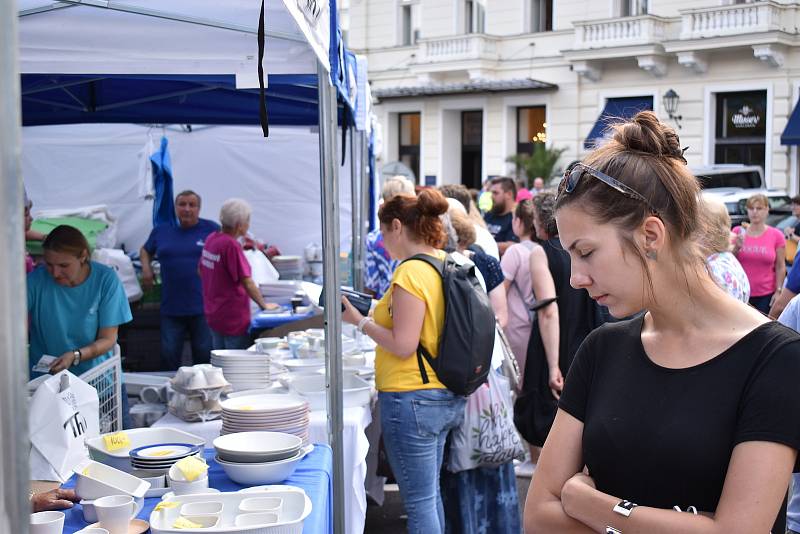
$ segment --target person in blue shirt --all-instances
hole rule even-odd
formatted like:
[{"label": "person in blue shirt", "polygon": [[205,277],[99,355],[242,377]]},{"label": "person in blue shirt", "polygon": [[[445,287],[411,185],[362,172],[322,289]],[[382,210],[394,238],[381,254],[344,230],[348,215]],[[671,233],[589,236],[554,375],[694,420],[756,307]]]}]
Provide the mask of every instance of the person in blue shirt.
[{"label": "person in blue shirt", "polygon": [[[82,233],[73,227],[62,225],[57,227],[48,235],[43,244],[43,265],[35,269],[27,278],[27,300],[30,324],[29,368],[33,367],[44,354],[57,357],[48,370],[52,375],[68,368],[74,375],[79,375],[100,364],[110,356],[117,340],[118,326],[132,320],[132,314],[122,285],[113,269],[90,260],[89,245]],[[31,370],[31,378],[43,374]]]},{"label": "person in blue shirt", "polygon": [[161,353],[163,362],[167,369],[174,370],[180,366],[185,335],[189,335],[192,351],[193,364],[207,363],[210,357],[211,335],[204,313],[201,283],[198,272],[198,264],[207,236],[221,228],[216,222],[200,218],[201,198],[195,191],[187,190],[177,194],[175,202],[179,226],[161,225],[153,228],[147,241],[140,250],[142,269],[142,282],[146,289],[152,287],[154,278],[150,260],[157,257],[161,266]]}]

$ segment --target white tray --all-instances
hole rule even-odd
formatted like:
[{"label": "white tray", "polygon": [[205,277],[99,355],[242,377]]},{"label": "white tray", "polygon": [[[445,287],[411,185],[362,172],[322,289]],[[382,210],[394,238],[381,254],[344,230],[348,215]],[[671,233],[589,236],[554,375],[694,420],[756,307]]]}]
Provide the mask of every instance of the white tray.
[{"label": "white tray", "polygon": [[133,470],[129,456],[130,450],[143,446],[161,443],[185,443],[205,447],[205,440],[198,436],[176,429],[168,427],[159,427],[155,428],[144,428],[125,430],[130,440],[130,447],[120,449],[110,452],[105,449],[103,435],[85,440],[89,451],[90,457],[94,460],[128,473]]},{"label": "white tray", "polygon": [[[304,520],[310,514],[312,507],[311,501],[302,489],[292,486],[270,486],[257,491],[171,496],[162,499],[162,503],[180,503],[175,507],[154,511],[150,514],[150,526],[152,534],[230,533],[243,534],[302,534]],[[234,526],[236,516],[246,513],[240,511],[240,506],[246,499],[258,499],[264,497],[273,497],[281,499],[281,507],[277,513],[277,522],[270,524],[258,524],[250,526]],[[222,511],[216,514],[218,521],[214,527],[195,529],[178,529],[171,527],[181,514],[183,507],[193,503],[217,503],[222,505]],[[186,516],[189,517],[213,517],[215,514],[201,515]]]}]

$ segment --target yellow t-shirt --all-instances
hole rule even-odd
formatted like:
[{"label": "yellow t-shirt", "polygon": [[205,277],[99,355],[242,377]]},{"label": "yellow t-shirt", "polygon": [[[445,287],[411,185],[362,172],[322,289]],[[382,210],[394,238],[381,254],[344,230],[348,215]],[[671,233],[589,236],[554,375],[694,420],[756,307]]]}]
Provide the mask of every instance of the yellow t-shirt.
[{"label": "yellow t-shirt", "polygon": [[[414,261],[403,263],[395,270],[390,288],[376,306],[373,316],[376,323],[387,328],[393,328],[391,307],[393,289],[398,285],[416,297],[424,301],[426,306],[420,338],[420,342],[435,358],[438,354],[440,335],[444,325],[445,305],[441,275],[433,267],[422,261]],[[439,380],[427,361],[423,357],[423,364],[429,379],[429,383],[423,384],[418,365],[416,354],[403,359],[378,345],[376,349],[376,386],[379,391],[394,392],[412,391],[423,389],[440,389],[447,388]],[[442,250],[437,252],[438,259],[444,259],[445,254]]]}]

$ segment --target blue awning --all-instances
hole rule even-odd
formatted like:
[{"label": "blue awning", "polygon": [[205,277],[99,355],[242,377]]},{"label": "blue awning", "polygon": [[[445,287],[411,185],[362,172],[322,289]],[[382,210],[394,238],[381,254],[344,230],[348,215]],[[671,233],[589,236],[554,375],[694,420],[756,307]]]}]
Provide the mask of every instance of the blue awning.
[{"label": "blue awning", "polygon": [[639,97],[630,97],[608,98],[604,108],[584,142],[584,149],[593,149],[598,141],[600,141],[605,136],[610,124],[630,119],[637,113],[644,110],[653,110],[653,100],[652,96],[643,96]]},{"label": "blue awning", "polygon": [[781,145],[800,145],[800,99],[794,108],[785,128],[781,136]]}]

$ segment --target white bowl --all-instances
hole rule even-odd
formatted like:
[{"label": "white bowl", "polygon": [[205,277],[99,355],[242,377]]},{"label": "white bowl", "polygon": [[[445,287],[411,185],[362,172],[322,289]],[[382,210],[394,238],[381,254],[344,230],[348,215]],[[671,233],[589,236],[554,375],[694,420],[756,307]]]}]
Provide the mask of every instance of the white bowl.
[{"label": "white bowl", "polygon": [[144,480],[150,483],[150,489],[162,488],[166,486],[166,480],[163,472],[152,470],[142,470],[136,469],[131,474],[139,479]]},{"label": "white bowl", "polygon": [[242,485],[253,485],[274,484],[282,482],[291,476],[295,470],[297,465],[306,454],[306,449],[302,449],[294,456],[290,458],[273,462],[261,463],[239,463],[229,462],[222,460],[217,456],[215,459],[221,466],[230,479]]},{"label": "white bowl", "polygon": [[130,450],[144,446],[162,443],[185,443],[205,447],[205,440],[198,436],[170,427],[138,428],[125,431],[130,441],[130,446],[112,451],[107,451],[104,444],[103,435],[85,440],[89,451],[90,457],[94,460],[128,473],[133,470],[129,456]]},{"label": "white bowl", "polygon": [[264,338],[259,338],[255,340],[256,348],[259,353],[266,354],[268,351],[276,349],[283,338],[279,337],[268,337]]},{"label": "white bowl", "polygon": [[[315,376],[303,376],[294,378],[286,384],[290,390],[308,399],[311,410],[326,410],[326,378],[323,374]],[[343,394],[343,407],[365,406],[370,403],[372,392],[372,386],[361,378],[353,374],[346,374],[342,376]]]},{"label": "white bowl", "polygon": [[75,467],[76,482],[75,487],[76,494],[83,499],[96,499],[110,495],[128,495],[136,499],[143,498],[145,493],[150,487],[150,483],[140,479],[130,474],[92,460],[85,460]]},{"label": "white bowl", "polygon": [[264,432],[254,431],[229,434],[215,439],[213,444],[220,458],[225,461],[240,463],[259,463],[272,462],[289,458],[295,455],[302,445],[302,440],[295,435],[279,432]]},{"label": "white bowl", "polygon": [[197,479],[191,482],[175,480],[170,477],[168,481],[170,487],[175,495],[183,495],[201,493],[206,492],[209,488],[208,484],[209,484],[208,478],[206,475],[205,477]]}]

